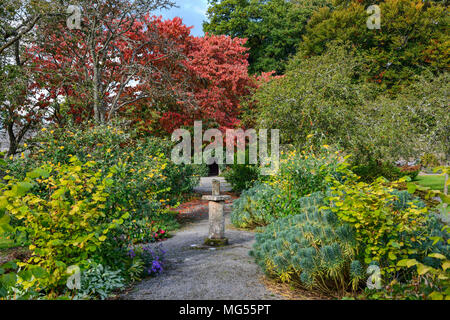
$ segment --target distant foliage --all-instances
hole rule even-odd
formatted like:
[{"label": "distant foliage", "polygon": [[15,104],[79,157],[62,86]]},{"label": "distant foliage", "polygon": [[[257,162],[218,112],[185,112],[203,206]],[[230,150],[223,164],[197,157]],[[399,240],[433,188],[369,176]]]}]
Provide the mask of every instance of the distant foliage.
[{"label": "distant foliage", "polygon": [[359,53],[368,69],[366,79],[379,84],[384,89],[388,88],[396,92],[411,80],[413,76],[419,74],[426,68],[430,68],[436,72],[446,71],[450,62],[448,34],[449,15],[445,4],[432,1],[425,2],[416,0],[386,0],[378,3],[381,11],[381,30],[371,30],[367,28],[366,22],[369,16],[365,11],[370,3],[358,1],[345,1],[334,9],[323,8],[316,11],[309,22],[299,51],[303,53],[303,57],[323,54],[329,42],[335,40],[350,41]]},{"label": "distant foliage", "polygon": [[235,164],[228,166],[222,174],[226,181],[231,184],[233,191],[241,192],[252,187],[254,183],[258,180],[259,176],[259,167],[255,165],[241,164]]},{"label": "distant foliage", "polygon": [[300,148],[312,144],[317,147],[326,144],[337,144],[347,148],[353,147],[358,138],[357,133],[366,117],[364,103],[373,96],[372,87],[359,83],[355,83],[354,78],[363,72],[361,62],[353,55],[348,47],[338,43],[329,45],[329,50],[321,56],[316,56],[306,59],[298,54],[290,60],[284,77],[270,81],[259,88],[253,97],[256,106],[253,115],[257,120],[258,127],[280,129],[281,142],[292,144]]},{"label": "distant foliage", "polygon": [[257,0],[209,0],[208,19],[204,24],[204,30],[209,33],[249,39],[246,45],[249,49],[249,69],[252,74],[266,72],[275,71],[279,74],[284,72],[288,58],[296,53],[298,45],[304,32],[308,20],[317,8],[328,6],[332,6],[332,1],[322,0],[295,1],[275,0],[263,1]]},{"label": "distant foliage", "polygon": [[420,76],[411,76],[409,84],[395,95],[381,92],[374,84],[365,81],[364,76],[368,70],[364,60],[355,48],[342,43],[327,43],[327,49],[320,55],[306,58],[298,54],[290,62],[284,77],[270,81],[260,86],[253,97],[255,107],[248,113],[256,119],[257,127],[280,129],[282,143],[288,143],[300,148],[312,143],[316,147],[327,143],[354,156],[354,165],[358,167],[358,174],[368,181],[375,179],[381,175],[393,180],[398,179],[402,173],[393,164],[400,159],[418,158],[426,152],[440,155],[439,161],[446,162],[450,154],[449,147],[450,113],[448,112],[449,86],[448,71],[437,75],[423,69]]}]

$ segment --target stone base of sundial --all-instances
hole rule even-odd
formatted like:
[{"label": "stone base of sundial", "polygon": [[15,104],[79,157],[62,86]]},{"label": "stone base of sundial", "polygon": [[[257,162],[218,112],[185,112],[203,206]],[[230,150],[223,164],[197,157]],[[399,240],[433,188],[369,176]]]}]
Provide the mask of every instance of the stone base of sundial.
[{"label": "stone base of sundial", "polygon": [[209,233],[208,238],[205,239],[204,244],[208,246],[212,246],[217,247],[225,246],[229,244],[229,240],[225,236],[225,224],[224,207],[225,201],[232,197],[225,195],[220,195],[220,181],[214,179],[213,181],[212,195],[206,195],[201,198],[209,201]]}]

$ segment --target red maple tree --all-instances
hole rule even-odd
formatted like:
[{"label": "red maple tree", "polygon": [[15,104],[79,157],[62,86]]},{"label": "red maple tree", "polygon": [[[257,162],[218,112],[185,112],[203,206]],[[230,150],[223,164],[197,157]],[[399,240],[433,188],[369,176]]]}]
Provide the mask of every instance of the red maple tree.
[{"label": "red maple tree", "polygon": [[41,89],[53,93],[52,98],[58,97],[69,105],[70,113],[77,122],[93,119],[102,122],[108,122],[118,116],[125,117],[145,131],[171,133],[174,129],[184,126],[191,126],[195,120],[204,120],[209,127],[229,128],[239,126],[240,102],[257,85],[257,81],[248,74],[248,49],[243,46],[247,40],[206,34],[203,38],[190,35],[191,28],[184,25],[180,18],[168,20],[148,15],[129,21],[117,21],[117,18],[104,18],[107,26],[115,31],[100,29],[90,30],[90,21],[84,21],[88,27],[80,30],[69,30],[63,23],[55,23],[42,32],[42,41],[29,49],[29,54]]}]

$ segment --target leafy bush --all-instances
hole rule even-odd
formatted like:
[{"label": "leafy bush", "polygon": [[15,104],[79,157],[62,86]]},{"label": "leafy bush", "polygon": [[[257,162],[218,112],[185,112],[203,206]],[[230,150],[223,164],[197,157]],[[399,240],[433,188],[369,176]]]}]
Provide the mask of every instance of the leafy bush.
[{"label": "leafy bush", "polygon": [[229,166],[222,174],[226,181],[231,184],[233,191],[240,192],[247,189],[251,188],[258,179],[259,175],[259,170],[258,166],[254,165],[242,164],[235,164]]},{"label": "leafy bush", "polygon": [[409,176],[411,180],[416,180],[420,172],[421,167],[420,166],[411,166],[405,165],[407,166],[402,166],[400,169],[401,173],[405,176]]},{"label": "leafy bush", "polygon": [[[397,299],[420,300],[424,299],[441,300],[448,300],[450,296],[450,265],[449,252],[447,248],[447,254],[434,253],[428,253],[425,259],[428,263],[424,263],[420,262],[414,258],[404,259],[397,263],[397,267],[407,268],[411,276],[411,280],[407,282],[400,282],[395,279],[391,281],[385,289],[380,291],[366,290],[367,297],[371,299]],[[449,230],[449,226],[445,226],[439,230],[440,235],[433,234],[434,244],[438,243],[445,244],[448,240]],[[433,263],[429,263],[431,260]]]},{"label": "leafy bush", "polygon": [[257,183],[253,188],[243,191],[240,198],[234,201],[232,207],[231,222],[236,226],[240,228],[250,228],[260,226],[265,226],[278,217],[275,215],[276,211],[275,209],[277,197],[276,190],[267,184]]},{"label": "leafy bush", "polygon": [[121,275],[121,270],[114,271],[109,268],[104,266],[100,264],[93,264],[92,266],[81,274],[81,286],[80,290],[76,293],[76,299],[82,299],[95,298],[99,297],[102,301],[103,300],[107,299],[112,292],[116,290],[122,289],[125,285],[125,279]]},{"label": "leafy bush", "polygon": [[439,166],[439,160],[437,156],[431,153],[426,153],[422,156],[421,161],[421,165],[425,168],[429,168],[427,169],[433,168]]},{"label": "leafy bush", "polygon": [[[94,126],[86,128],[44,130],[30,142],[29,156],[2,162],[2,179],[0,183],[0,232],[19,232],[26,237],[30,244],[31,259],[17,263],[18,269],[8,271],[1,276],[0,294],[5,297],[15,293],[18,297],[31,296],[33,292],[48,298],[71,297],[66,287],[67,270],[74,266],[88,271],[91,267],[88,262],[96,266],[91,278],[99,277],[101,267],[111,277],[119,276],[126,281],[135,281],[143,276],[155,275],[162,271],[162,252],[152,258],[150,250],[144,249],[136,259],[129,256],[129,249],[133,244],[159,241],[167,237],[169,232],[178,226],[174,214],[168,208],[173,205],[199,181],[195,173],[203,168],[192,166],[176,166],[165,156],[170,152],[171,144],[165,140],[149,138],[139,138],[132,132],[124,132],[119,127]],[[99,282],[92,286],[85,283],[86,295],[99,295],[104,299],[108,292],[119,285],[113,285],[107,289]]]},{"label": "leafy bush", "polygon": [[383,177],[391,181],[397,180],[407,175],[407,173],[402,173],[401,169],[395,165],[391,163],[387,162],[382,163],[374,160],[369,160],[367,164],[357,165],[352,168],[353,172],[359,176],[361,180],[367,182],[371,182],[375,181],[378,177]]},{"label": "leafy bush", "polygon": [[282,153],[279,170],[276,175],[271,176],[268,183],[279,188],[284,195],[290,200],[303,197],[309,194],[320,191],[324,191],[328,188],[329,183],[325,178],[330,175],[339,178],[339,175],[336,170],[342,158],[337,153],[333,153],[326,145],[316,152],[308,151],[299,152],[295,150],[287,153]]},{"label": "leafy bush", "polygon": [[427,209],[412,202],[408,203],[408,208],[396,208],[399,202],[393,194],[393,190],[383,184],[384,180],[380,179],[371,184],[353,181],[348,181],[344,184],[336,184],[331,197],[332,205],[328,208],[337,214],[340,220],[350,224],[355,228],[360,253],[367,264],[373,261],[379,262],[381,268],[387,268],[386,272],[395,272],[395,268],[391,268],[392,264],[411,253],[413,245],[411,241],[416,236],[418,241],[425,240],[424,232],[427,218]]},{"label": "leafy bush", "polygon": [[[445,2],[433,1],[425,3],[415,0],[378,1],[383,16],[381,24],[382,34],[377,29],[371,30],[367,29],[366,23],[368,16],[366,11],[369,4],[374,2],[362,1],[343,1],[334,9],[325,8],[316,11],[309,21],[303,41],[300,45],[300,50],[303,58],[318,54],[322,54],[326,49],[327,44],[334,40],[349,41],[363,59],[368,72],[364,74],[364,78],[379,83],[382,88],[393,88],[396,92],[416,74],[423,71],[427,67],[431,67],[434,72],[446,70],[449,62],[447,35],[448,23],[447,6]],[[411,25],[418,25],[412,34],[409,29]],[[401,39],[405,34],[409,34],[407,42]]]},{"label": "leafy bush", "polygon": [[[94,126],[44,129],[29,142],[28,148],[29,156],[9,162],[9,168],[14,176],[18,177],[23,176],[26,171],[47,162],[60,163],[67,163],[72,156],[76,156],[81,162],[95,161],[95,168],[106,172],[111,166],[125,163],[130,170],[123,179],[130,179],[123,184],[136,185],[136,189],[140,188],[139,184],[145,184],[150,182],[158,186],[158,190],[164,190],[159,195],[159,199],[168,199],[169,204],[176,204],[178,198],[198,184],[199,178],[198,173],[205,171],[204,166],[188,165],[176,165],[169,160],[173,143],[163,138],[145,137],[140,137],[136,132],[123,129],[118,124],[113,126],[100,125]],[[161,171],[149,172],[142,171],[148,166],[155,167],[148,162],[157,162],[161,167]],[[148,174],[146,180],[144,174]]]},{"label": "leafy bush", "polygon": [[280,130],[280,137],[282,145],[288,143],[300,148],[312,144],[316,146],[335,143],[346,149],[354,147],[354,140],[358,140],[357,131],[361,122],[364,122],[367,117],[364,103],[373,95],[371,87],[365,84],[355,82],[354,78],[367,72],[361,70],[361,64],[349,47],[341,44],[330,44],[328,51],[321,56],[314,56],[306,59],[300,54],[293,56],[288,65],[287,70],[284,76],[260,85],[253,98],[256,106],[251,117],[255,118],[259,128],[271,128]]},{"label": "leafy bush", "polygon": [[282,194],[279,189],[273,187],[267,184],[258,183],[252,188],[243,192],[240,198],[233,202],[233,208],[231,216],[231,222],[236,226],[240,228],[253,228],[267,225],[279,218],[297,214],[303,210],[317,205],[322,202],[324,195],[321,191],[306,197],[289,199]]},{"label": "leafy bush", "polygon": [[356,254],[356,244],[354,232],[350,226],[340,223],[335,215],[330,211],[320,211],[317,206],[305,207],[302,213],[280,219],[267,226],[263,233],[256,235],[256,242],[250,254],[255,257],[257,263],[269,274],[278,277],[283,281],[297,281],[309,288],[315,288],[327,293],[346,290],[352,280],[357,285],[362,277],[361,271],[350,275],[350,266]]},{"label": "leafy bush", "polygon": [[[333,202],[329,209],[336,213],[340,220],[350,224],[355,228],[358,242],[361,248],[360,252],[364,257],[365,262],[378,261],[381,267],[385,267],[387,272],[395,271],[395,268],[391,268],[392,264],[401,259],[416,254],[421,254],[430,250],[439,250],[439,246],[435,246],[418,250],[420,244],[424,244],[433,236],[436,228],[440,228],[434,215],[430,214],[428,209],[422,201],[409,195],[407,191],[398,191],[393,188],[405,180],[388,184],[386,180],[381,178],[370,184],[359,181],[359,177],[347,169],[347,164],[343,163],[339,170],[345,173],[346,178],[344,183],[331,178],[328,180],[334,180],[334,186],[328,199]],[[439,252],[445,254],[449,252]]]},{"label": "leafy bush", "polygon": [[130,218],[130,214],[117,205],[112,206],[108,205],[109,190],[115,182],[108,177],[102,178],[102,173],[92,170],[93,162],[82,163],[74,156],[68,164],[48,164],[29,173],[23,182],[9,176],[3,177],[8,183],[0,188],[0,210],[7,210],[7,214],[16,218],[23,222],[23,230],[27,233],[31,243],[29,248],[32,253],[31,258],[26,262],[17,264],[25,271],[30,271],[36,266],[40,267],[47,276],[38,279],[27,274],[21,274],[22,281],[28,282],[31,288],[37,281],[41,287],[47,290],[53,290],[63,286],[67,277],[66,270],[70,265],[83,265],[89,258],[102,256],[101,248],[105,242],[113,241],[115,247],[119,249],[121,245],[117,238],[112,238],[113,231],[126,220]]},{"label": "leafy bush", "polygon": [[[311,152],[306,153],[296,152],[283,153],[280,162],[280,168],[276,175],[268,177],[265,182],[257,182],[254,187],[243,192],[240,198],[234,201],[231,219],[233,224],[242,228],[252,228],[260,226],[264,226],[281,217],[298,214],[303,208],[314,205],[322,199],[323,195],[327,188],[328,183],[325,179],[326,176],[331,175],[338,177],[336,169],[338,165],[338,156],[325,148],[318,157]],[[310,197],[303,197],[309,194],[314,194]]]},{"label": "leafy bush", "polygon": [[391,181],[395,181],[400,179],[406,176],[410,176],[411,180],[415,180],[420,172],[420,167],[414,166],[408,166],[398,167],[392,163],[386,162],[382,162],[371,160],[368,163],[360,165],[355,165],[352,169],[353,172],[359,176],[361,180],[367,182],[371,182],[375,181],[378,177],[383,177]]},{"label": "leafy bush", "polygon": [[[371,184],[363,182],[351,171],[347,161],[343,161],[336,166],[334,174],[328,175],[325,179],[329,187],[329,191],[310,195],[298,201],[292,208],[288,217],[281,205],[275,205],[271,208],[269,224],[262,233],[257,235],[252,255],[260,266],[269,274],[278,277],[283,281],[295,281],[309,288],[318,289],[326,293],[341,296],[350,288],[357,290],[366,276],[365,270],[373,263],[381,269],[381,279],[387,284],[393,281],[409,283],[415,279],[414,273],[399,262],[404,260],[413,259],[430,271],[435,270],[445,271],[446,264],[440,264],[440,260],[450,257],[449,235],[435,214],[430,214],[424,203],[414,197],[407,191],[398,191],[393,187],[402,182],[387,183],[386,179],[380,178]],[[256,206],[245,199],[238,204],[242,217],[235,213],[234,221],[244,223],[262,218],[254,213]],[[428,284],[429,288],[439,287],[440,293],[447,288],[438,282]],[[289,195],[281,191],[278,195],[287,201]],[[275,182],[272,186],[274,191],[279,185]],[[437,279],[437,271],[430,278]]]},{"label": "leafy bush", "polygon": [[200,179],[197,173],[203,169],[198,166],[174,165],[166,155],[170,154],[171,142],[157,138],[140,138],[133,132],[127,132],[116,126],[94,126],[85,128],[45,129],[31,141],[29,146],[30,156],[8,162],[8,170],[10,175],[23,178],[27,169],[31,171],[35,167],[48,162],[67,164],[74,155],[83,163],[88,161],[92,162],[92,170],[102,171],[102,178],[107,177],[115,182],[110,186],[107,206],[109,211],[114,212],[114,206],[121,206],[131,214],[133,219],[124,224],[121,228],[125,236],[135,243],[140,242],[151,242],[165,237],[172,230],[177,227],[174,215],[161,209],[169,205],[176,205],[185,193],[190,192]]}]

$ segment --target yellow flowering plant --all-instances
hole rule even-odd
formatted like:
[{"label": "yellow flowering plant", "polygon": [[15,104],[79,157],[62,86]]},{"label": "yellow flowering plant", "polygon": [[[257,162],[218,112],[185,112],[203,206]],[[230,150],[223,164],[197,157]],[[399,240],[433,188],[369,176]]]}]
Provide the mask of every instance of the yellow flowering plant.
[{"label": "yellow flowering plant", "polygon": [[[4,177],[6,184],[1,185],[0,194],[0,210],[6,211],[7,215],[19,220],[24,224],[20,228],[27,232],[30,242],[31,257],[26,261],[17,263],[20,269],[17,280],[25,289],[35,286],[45,290],[46,294],[51,296],[63,286],[68,276],[66,272],[68,267],[72,265],[82,265],[89,259],[100,255],[103,244],[109,240],[110,232],[130,218],[130,214],[120,207],[116,207],[116,218],[110,219],[105,213],[105,208],[109,195],[107,191],[114,182],[110,177],[102,177],[102,172],[93,170],[95,163],[91,162],[82,163],[76,157],[72,157],[69,164],[57,164],[49,163],[28,173],[25,179],[19,180],[9,176]],[[38,266],[42,276],[36,277],[32,272]]]}]

